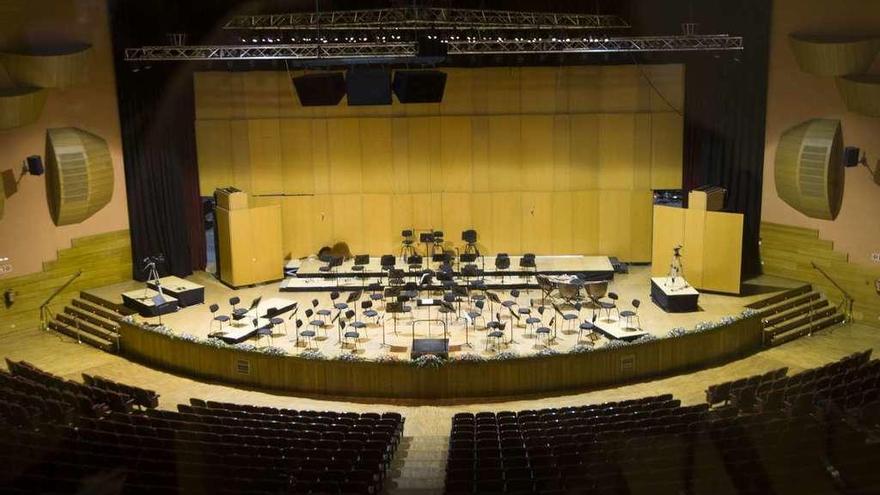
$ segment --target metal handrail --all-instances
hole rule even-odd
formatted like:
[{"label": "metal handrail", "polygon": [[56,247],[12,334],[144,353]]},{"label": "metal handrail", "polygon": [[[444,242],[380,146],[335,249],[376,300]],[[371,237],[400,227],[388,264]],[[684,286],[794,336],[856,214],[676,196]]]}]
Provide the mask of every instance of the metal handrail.
[{"label": "metal handrail", "polygon": [[811,265],[836,288],[840,291],[843,296],[843,298],[839,306],[844,316],[844,320],[843,323],[847,323],[851,321],[852,317],[852,307],[853,309],[854,298],[842,287],[823,269],[813,261],[811,261]]},{"label": "metal handrail", "polygon": [[48,330],[48,320],[52,315],[48,306],[55,297],[56,297],[84,272],[80,269],[75,273],[62,285],[55,290],[39,307],[40,312],[41,330]]}]

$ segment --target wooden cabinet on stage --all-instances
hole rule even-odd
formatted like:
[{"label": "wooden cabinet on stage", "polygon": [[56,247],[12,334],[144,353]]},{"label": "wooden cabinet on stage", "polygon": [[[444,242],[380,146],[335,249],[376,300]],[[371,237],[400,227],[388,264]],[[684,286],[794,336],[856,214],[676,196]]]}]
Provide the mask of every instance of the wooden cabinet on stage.
[{"label": "wooden cabinet on stage", "polygon": [[226,209],[218,206],[215,210],[216,214],[220,275],[221,281],[233,287],[238,287],[282,279],[283,254],[282,249],[281,213],[279,205],[256,207],[242,207],[234,209]]},{"label": "wooden cabinet on stage", "polygon": [[687,209],[655,205],[654,210],[653,225],[652,260],[652,277],[668,276],[674,246],[681,246],[682,261],[684,278],[694,287],[698,289],[718,292],[740,294],[742,245],[743,214],[712,211],[691,208]]}]

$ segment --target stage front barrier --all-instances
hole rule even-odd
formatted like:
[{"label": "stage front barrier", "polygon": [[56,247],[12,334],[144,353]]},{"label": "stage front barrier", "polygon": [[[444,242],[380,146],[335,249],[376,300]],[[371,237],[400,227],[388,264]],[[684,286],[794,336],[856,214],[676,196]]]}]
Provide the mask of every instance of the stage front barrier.
[{"label": "stage front barrier", "polygon": [[203,379],[257,388],[318,395],[426,399],[481,398],[546,393],[559,393],[613,385],[700,368],[739,358],[760,349],[762,340],[762,323],[756,314],[728,325],[700,332],[638,344],[577,354],[573,353],[479,362],[452,362],[438,368],[419,368],[408,362],[353,362],[338,360],[313,360],[290,356],[277,356],[228,348],[220,348],[172,337],[125,322],[120,325],[120,352],[128,358],[141,363]]},{"label": "stage front barrier", "polygon": [[662,277],[668,275],[674,247],[683,246],[681,252],[684,271],[683,276],[692,286],[698,289],[726,293],[740,294],[743,215],[738,213],[730,213],[654,205],[653,223],[652,264],[651,273],[653,277]]}]

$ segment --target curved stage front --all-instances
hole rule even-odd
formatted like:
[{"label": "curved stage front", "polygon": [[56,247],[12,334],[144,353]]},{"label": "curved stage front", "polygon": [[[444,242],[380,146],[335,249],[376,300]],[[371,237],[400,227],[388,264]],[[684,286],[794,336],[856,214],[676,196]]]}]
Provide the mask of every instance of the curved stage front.
[{"label": "curved stage front", "polygon": [[504,397],[581,391],[585,389],[611,386],[684,371],[732,360],[756,351],[762,344],[762,324],[759,316],[752,315],[712,329],[640,343],[599,349],[587,352],[480,361],[449,361],[437,368],[420,368],[411,362],[350,361],[335,359],[307,359],[299,357],[273,355],[224,347],[220,348],[167,335],[126,322],[120,325],[120,352],[132,360],[185,375],[239,385],[309,395],[405,399],[447,399]]}]

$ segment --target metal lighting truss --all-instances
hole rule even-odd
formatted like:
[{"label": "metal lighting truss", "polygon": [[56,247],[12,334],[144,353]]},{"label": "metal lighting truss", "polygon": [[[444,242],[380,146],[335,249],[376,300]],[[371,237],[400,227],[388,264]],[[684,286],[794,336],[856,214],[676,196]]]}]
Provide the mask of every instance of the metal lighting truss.
[{"label": "metal lighting truss", "polygon": [[126,48],[125,59],[132,62],[143,61],[199,61],[222,60],[283,60],[351,59],[368,58],[374,59],[408,57],[414,57],[417,53],[416,45],[413,41],[399,43],[341,43],[250,45],[165,46],[146,46],[138,48]]},{"label": "metal lighting truss", "polygon": [[461,40],[447,42],[449,54],[471,55],[476,54],[526,54],[571,53],[639,52],[723,51],[743,49],[743,37],[723,35],[679,36],[610,37],[604,38],[529,39]]},{"label": "metal lighting truss", "polygon": [[224,25],[224,29],[269,30],[380,30],[449,29],[614,29],[630,28],[629,24],[618,16],[560,13],[420,7],[395,8],[297,13],[235,16]]},{"label": "metal lighting truss", "polygon": [[[368,43],[325,43],[293,44],[180,46],[149,46],[125,49],[125,59],[132,62],[145,61],[254,60],[374,59],[378,62],[387,59],[417,56],[417,42],[372,42]],[[444,41],[450,55],[573,53],[646,52],[728,51],[743,49],[743,37],[723,35],[702,35],[688,36],[665,36],[544,39],[510,39],[456,40]]]}]

